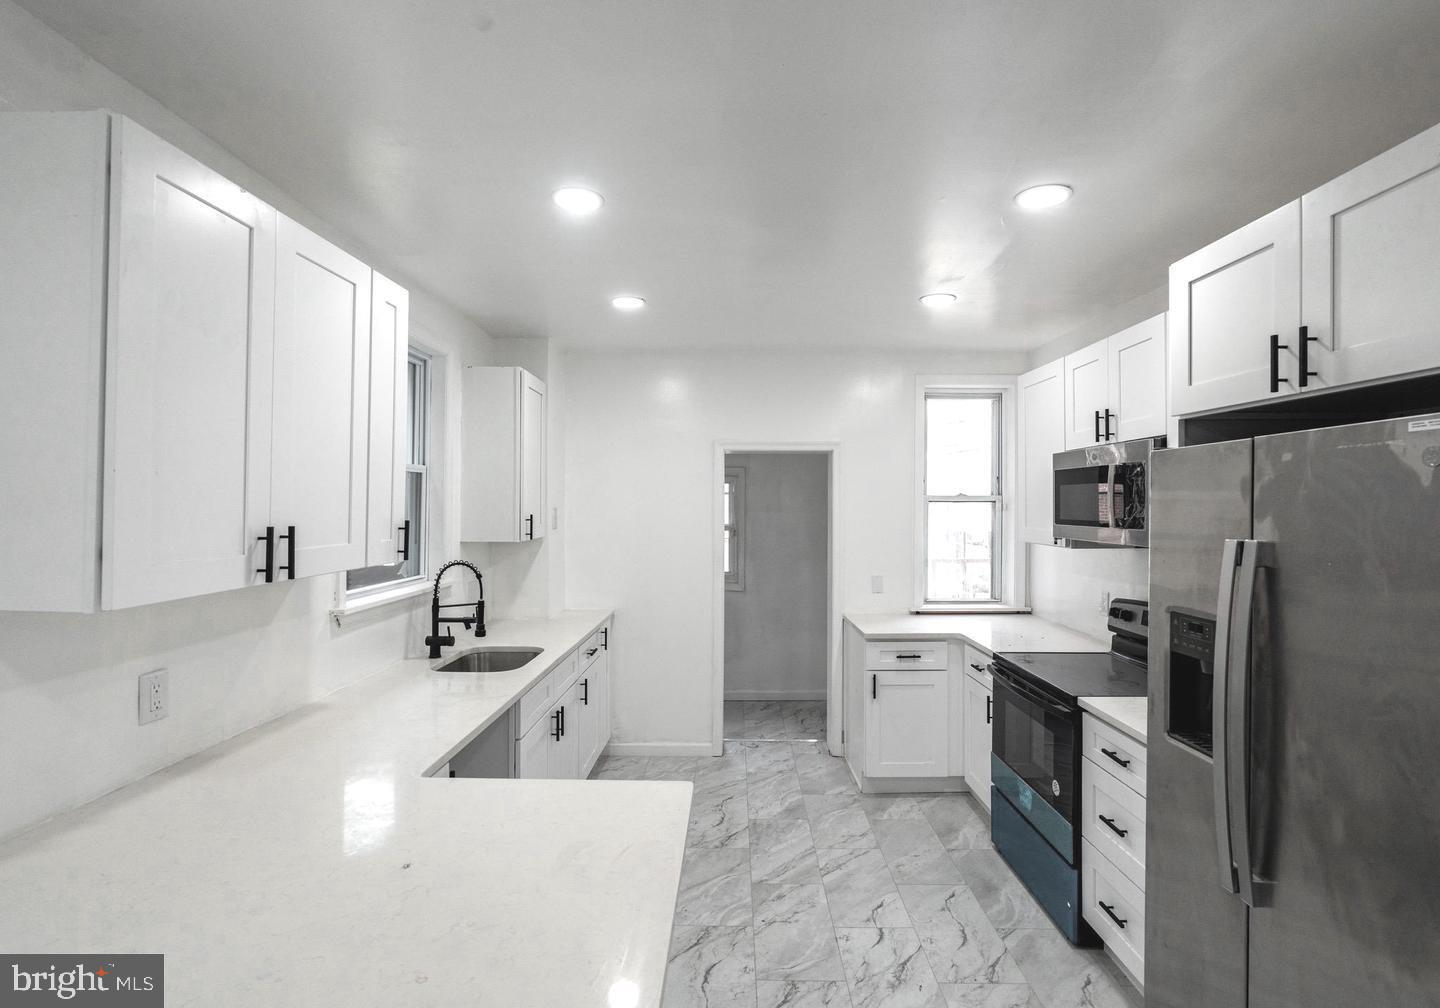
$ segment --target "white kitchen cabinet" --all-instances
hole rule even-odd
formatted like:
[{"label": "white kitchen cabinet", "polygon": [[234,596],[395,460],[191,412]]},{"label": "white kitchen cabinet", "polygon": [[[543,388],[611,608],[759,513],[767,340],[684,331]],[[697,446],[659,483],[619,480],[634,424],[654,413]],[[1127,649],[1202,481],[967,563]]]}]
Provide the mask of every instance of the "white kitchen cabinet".
[{"label": "white kitchen cabinet", "polygon": [[1063,360],[1057,360],[1020,376],[1018,380],[1018,454],[1019,483],[1018,492],[1021,534],[1025,541],[1049,544],[1054,542],[1053,519],[1053,455],[1065,450],[1065,405]]},{"label": "white kitchen cabinet", "polygon": [[284,550],[297,578],[361,568],[366,562],[366,530],[371,272],[367,265],[282,215],[278,231],[275,300],[275,349],[271,495],[272,523],[279,529],[294,527],[295,540]]},{"label": "white kitchen cabinet", "polygon": [[526,729],[516,744],[515,777],[525,779],[552,779],[554,775],[551,770],[552,754],[559,740],[558,707],[552,709],[544,716]]},{"label": "white kitchen cabinet", "polygon": [[1106,342],[1109,409],[1111,414],[1109,432],[1113,441],[1164,436],[1168,422],[1166,360],[1167,324],[1166,315],[1162,313],[1110,336]]},{"label": "white kitchen cabinet", "polygon": [[870,678],[869,706],[865,715],[866,737],[865,774],[872,777],[943,777],[948,774],[949,752],[948,695],[949,672],[943,669],[917,669],[913,670],[874,670],[867,673]]},{"label": "white kitchen cabinet", "polygon": [[610,711],[608,631],[603,635],[598,631],[580,650],[581,671],[578,683],[578,707],[576,719],[580,756],[577,776],[587,777],[610,739]]},{"label": "white kitchen cabinet", "polygon": [[367,512],[366,567],[389,564],[407,559],[411,533],[406,527],[406,504],[408,405],[409,316],[408,295],[405,289],[377,273],[372,273],[370,327],[369,457],[367,481]]},{"label": "white kitchen cabinet", "polygon": [[973,794],[988,810],[990,806],[993,698],[990,672],[975,673],[968,669],[963,678],[965,721],[965,780]]},{"label": "white kitchen cabinet", "polygon": [[1105,942],[1107,949],[1139,985],[1143,983],[1146,825],[1145,768],[1146,745],[1105,720],[1087,711],[1082,720],[1082,787],[1078,805],[1081,815],[1081,892],[1083,916]]},{"label": "white kitchen cabinet", "polygon": [[[1440,312],[1440,214],[1440,129],[1437,125],[1301,198],[1301,319],[1309,336],[1308,368],[1314,376],[1301,375],[1297,366],[1294,388],[1324,388],[1369,381],[1440,367],[1440,337],[1436,333]],[[1299,350],[1300,334],[1291,328],[1282,340]]]},{"label": "white kitchen cabinet", "polygon": [[516,542],[542,539],[546,531],[545,506],[546,384],[522,368],[470,366],[465,369],[463,403],[461,540],[473,542]]},{"label": "white kitchen cabinet", "polygon": [[1182,416],[1265,399],[1297,388],[1295,345],[1300,318],[1300,267],[1301,203],[1297,201],[1284,206],[1173,264],[1169,274],[1170,411]]},{"label": "white kitchen cabinet", "polygon": [[1101,340],[1085,348],[1067,355],[1063,360],[1064,387],[1065,393],[1064,436],[1066,449],[1085,447],[1107,440],[1110,426],[1108,342]]}]

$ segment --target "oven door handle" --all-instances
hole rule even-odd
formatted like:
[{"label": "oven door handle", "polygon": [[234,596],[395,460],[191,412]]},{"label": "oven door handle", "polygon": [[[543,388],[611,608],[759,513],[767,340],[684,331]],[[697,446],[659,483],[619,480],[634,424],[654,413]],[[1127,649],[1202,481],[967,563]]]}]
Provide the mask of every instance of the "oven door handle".
[{"label": "oven door handle", "polygon": [[1039,704],[1060,715],[1068,718],[1073,716],[1074,711],[1067,706],[1060,704],[1045,696],[1037,690],[1022,682],[1011,674],[1004,672],[992,664],[991,668],[992,674],[1002,681],[1004,685],[1026,699]]}]

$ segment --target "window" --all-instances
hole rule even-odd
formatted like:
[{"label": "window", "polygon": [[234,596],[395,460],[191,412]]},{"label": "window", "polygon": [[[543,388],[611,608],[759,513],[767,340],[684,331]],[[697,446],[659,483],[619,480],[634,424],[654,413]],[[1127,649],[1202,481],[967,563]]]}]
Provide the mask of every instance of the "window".
[{"label": "window", "polygon": [[928,605],[992,603],[1000,600],[1002,543],[1002,413],[1000,392],[927,389],[924,395],[923,503],[923,602]]},{"label": "window", "polygon": [[406,561],[349,571],[346,576],[347,595],[365,594],[396,587],[406,582],[424,580],[429,570],[426,558],[428,542],[428,459],[430,448],[431,361],[428,355],[412,348],[408,363],[408,392],[405,488],[405,518],[409,526],[409,549]]},{"label": "window", "polygon": [[743,550],[745,487],[745,468],[726,468],[724,477],[722,530],[725,586],[727,590],[744,591],[744,557]]}]

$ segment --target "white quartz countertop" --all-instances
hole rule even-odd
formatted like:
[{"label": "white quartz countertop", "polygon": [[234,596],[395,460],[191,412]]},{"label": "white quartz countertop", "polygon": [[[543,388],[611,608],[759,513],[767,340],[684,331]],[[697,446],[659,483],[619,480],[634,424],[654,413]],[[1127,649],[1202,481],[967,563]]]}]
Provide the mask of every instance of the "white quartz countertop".
[{"label": "white quartz countertop", "polygon": [[475,644],[533,644],[546,650],[528,669],[483,675],[435,674],[425,659],[407,661],[0,844],[0,947],[25,952],[164,952],[168,1005],[302,1006],[503,1005],[512,1008],[659,1004],[693,786],[683,782],[486,780],[424,777],[607,619],[606,612],[569,612],[553,620],[495,622],[484,642],[462,636],[447,658]]},{"label": "white quartz countertop", "polygon": [[1082,708],[1143,743],[1147,743],[1148,698],[1144,696],[1134,697],[1079,697],[1079,703]]},{"label": "white quartz countertop", "polygon": [[926,614],[874,614],[846,613],[845,618],[866,638],[894,640],[949,639],[960,638],[992,654],[999,652],[1104,652],[1109,650],[1109,642],[1089,636],[1029,614],[976,614],[954,615]]}]

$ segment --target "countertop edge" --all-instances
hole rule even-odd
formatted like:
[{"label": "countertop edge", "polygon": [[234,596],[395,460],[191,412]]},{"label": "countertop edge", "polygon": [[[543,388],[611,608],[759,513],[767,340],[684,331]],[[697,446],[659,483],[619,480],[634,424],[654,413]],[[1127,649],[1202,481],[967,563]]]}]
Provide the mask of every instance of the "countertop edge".
[{"label": "countertop edge", "polygon": [[1124,720],[1115,711],[1106,709],[1106,702],[1118,700],[1140,700],[1146,703],[1148,712],[1148,697],[1078,697],[1078,702],[1082,709],[1144,745],[1148,746],[1148,731],[1138,729],[1132,724]]}]

